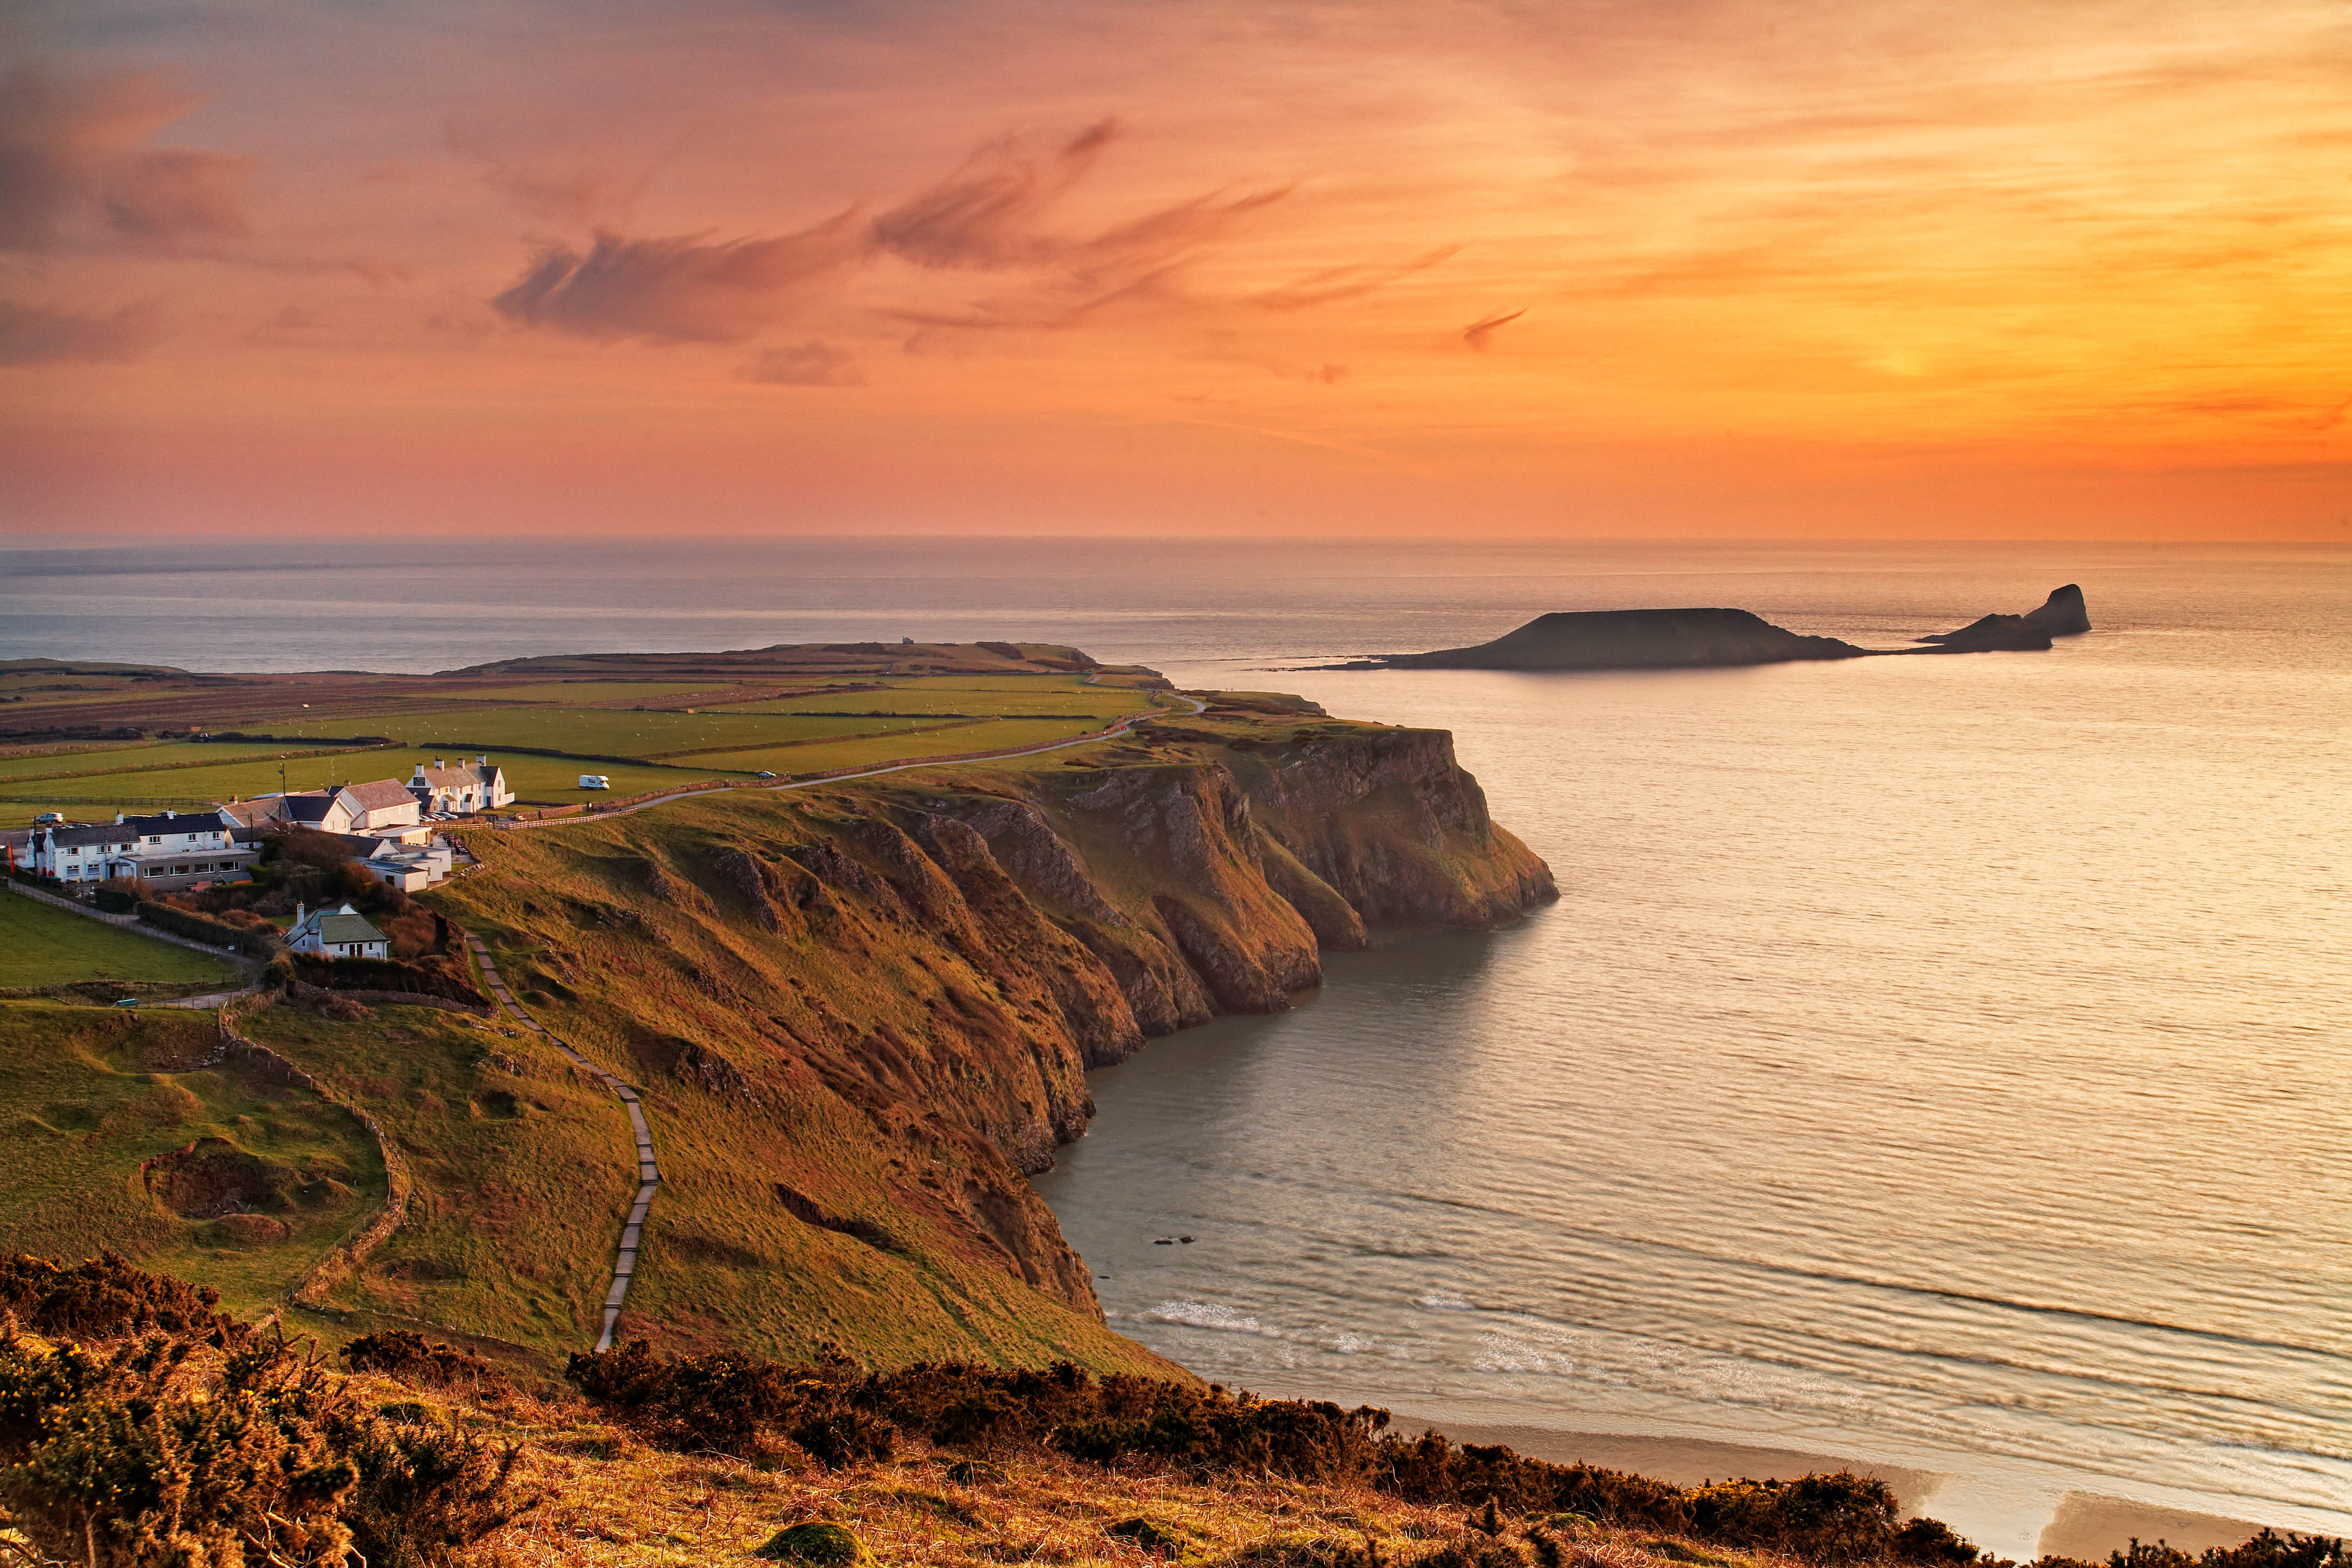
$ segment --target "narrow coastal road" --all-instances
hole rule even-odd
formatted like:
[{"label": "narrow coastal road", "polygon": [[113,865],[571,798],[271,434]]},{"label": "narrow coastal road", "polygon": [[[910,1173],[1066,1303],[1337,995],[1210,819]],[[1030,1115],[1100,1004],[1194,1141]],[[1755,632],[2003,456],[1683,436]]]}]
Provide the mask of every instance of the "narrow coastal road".
[{"label": "narrow coastal road", "polygon": [[633,1126],[637,1152],[639,1185],[620,1238],[610,1288],[604,1304],[602,1329],[594,1348],[600,1352],[610,1349],[615,1326],[633,1277],[642,1233],[660,1177],[649,1126],[636,1089],[593,1064],[536,1022],[512,996],[483,942],[469,931],[465,940],[482,967],[497,1001],[526,1029],[549,1042],[574,1065],[596,1076],[623,1103]]}]

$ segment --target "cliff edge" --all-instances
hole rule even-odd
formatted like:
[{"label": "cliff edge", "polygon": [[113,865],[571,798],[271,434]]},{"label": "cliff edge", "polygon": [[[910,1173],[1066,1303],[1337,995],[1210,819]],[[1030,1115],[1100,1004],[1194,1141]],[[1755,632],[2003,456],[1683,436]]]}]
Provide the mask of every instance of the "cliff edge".
[{"label": "cliff edge", "polygon": [[[831,1342],[883,1363],[929,1357],[1031,1364],[1060,1355],[1108,1371],[1171,1370],[1103,1325],[1088,1272],[1026,1182],[1093,1114],[1084,1073],[1217,1014],[1280,1010],[1320,981],[1322,949],[1361,946],[1381,923],[1490,927],[1556,895],[1549,868],[1497,824],[1444,732],[1343,723],[1297,705],[1242,702],[1139,725],[1126,736],[1074,752],[786,793],[744,790],[560,830],[467,836],[484,867],[431,897],[488,946],[536,1016],[591,1059],[640,1086],[664,1169],[619,1332],[675,1349],[811,1356]],[[415,1267],[396,1235],[343,1294],[352,1310],[396,1310]],[[444,1285],[445,1312],[470,1290],[497,1291],[502,1258],[483,1257],[484,1277]]]}]

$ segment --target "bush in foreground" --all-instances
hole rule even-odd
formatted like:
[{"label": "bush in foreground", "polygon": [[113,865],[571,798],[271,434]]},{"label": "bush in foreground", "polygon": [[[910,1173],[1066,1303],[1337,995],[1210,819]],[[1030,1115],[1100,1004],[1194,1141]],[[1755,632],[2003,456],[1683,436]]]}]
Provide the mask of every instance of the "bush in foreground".
[{"label": "bush in foreground", "polygon": [[[347,1381],[279,1331],[258,1333],[211,1311],[213,1293],[140,1272],[110,1256],[69,1270],[23,1257],[0,1264],[0,1286],[13,1310],[0,1313],[0,1528],[16,1531],[38,1556],[104,1568],[173,1568],[269,1563],[298,1568],[345,1563],[356,1551],[373,1568],[413,1568],[446,1562],[454,1550],[499,1529],[527,1505],[509,1485],[517,1451],[428,1422],[390,1424],[363,1404]],[[25,1335],[12,1307],[27,1300],[46,1325],[52,1343]]]},{"label": "bush in foreground", "polygon": [[[940,1447],[982,1451],[1019,1444],[1040,1444],[1079,1460],[1109,1467],[1136,1457],[1174,1465],[1199,1475],[1264,1475],[1307,1484],[1368,1487],[1414,1504],[1486,1507],[1490,1536],[1500,1531],[1498,1510],[1517,1517],[1565,1514],[1833,1563],[1889,1561],[1951,1568],[1978,1562],[1979,1552],[1937,1521],[1903,1521],[1885,1483],[1847,1473],[1686,1489],[1618,1471],[1530,1459],[1501,1447],[1457,1446],[1433,1433],[1409,1439],[1387,1433],[1387,1412],[1320,1402],[1271,1400],[1130,1375],[1097,1378],[1073,1364],[1012,1372],[956,1363],[861,1373],[843,1364],[797,1368],[730,1357],[660,1358],[640,1341],[604,1353],[573,1355],[566,1375],[590,1399],[657,1444],[754,1457],[786,1437],[829,1467],[889,1454],[892,1436],[919,1436]],[[2338,1568],[2338,1564],[2246,1564],[2227,1568]],[[1518,1548],[1494,1549],[1517,1563]]]}]

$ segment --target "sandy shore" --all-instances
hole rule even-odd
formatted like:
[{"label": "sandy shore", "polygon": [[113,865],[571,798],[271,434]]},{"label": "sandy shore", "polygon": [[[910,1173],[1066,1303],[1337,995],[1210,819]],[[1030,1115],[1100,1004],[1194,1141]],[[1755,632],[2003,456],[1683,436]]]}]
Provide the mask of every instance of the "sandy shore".
[{"label": "sandy shore", "polygon": [[1530,1457],[1562,1463],[1583,1462],[1687,1485],[1738,1476],[1782,1477],[1844,1468],[1884,1480],[1906,1511],[1940,1518],[1997,1554],[2021,1559],[2043,1554],[2101,1562],[2132,1540],[2164,1542],[2192,1553],[2209,1546],[2236,1545],[2263,1527],[2254,1521],[2077,1490],[2022,1487],[2011,1492],[1948,1472],[1867,1462],[1839,1456],[1772,1447],[1669,1436],[1576,1432],[1532,1426],[1479,1424],[1397,1409],[1393,1429],[1410,1433],[1433,1427],[1458,1443],[1501,1444]]}]

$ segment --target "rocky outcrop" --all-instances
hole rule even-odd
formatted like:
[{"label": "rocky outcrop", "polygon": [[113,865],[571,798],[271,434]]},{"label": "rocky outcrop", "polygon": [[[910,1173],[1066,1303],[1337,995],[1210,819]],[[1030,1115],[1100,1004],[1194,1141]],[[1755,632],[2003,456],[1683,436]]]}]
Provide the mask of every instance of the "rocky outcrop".
[{"label": "rocky outcrop", "polygon": [[1732,667],[1861,657],[1865,650],[1834,638],[1794,634],[1742,609],[1687,608],[1553,613],[1542,616],[1502,637],[1476,647],[1386,656],[1341,667],[1500,669],[1542,671]]},{"label": "rocky outcrop", "polygon": [[1990,614],[1956,631],[1922,637],[1918,641],[1931,647],[1909,651],[1958,653],[1985,651],[2041,651],[2052,648],[2054,637],[2084,634],[2092,629],[2083,593],[2079,585],[2069,584],[2053,591],[2042,605],[2023,615]]},{"label": "rocky outcrop", "polygon": [[2053,638],[2091,630],[2081,588],[2069,584],[2053,592],[2043,605],[2025,615],[1990,615],[1959,630],[1917,638],[1922,647],[1898,649],[1864,648],[1835,638],[1792,633],[1744,610],[1722,608],[1654,609],[1547,614],[1486,644],[1425,653],[1385,655],[1331,667],[1335,668],[1450,668],[1551,671],[1741,667],[1786,662],[1842,659],[1899,653],[1947,653],[2049,648]]}]

